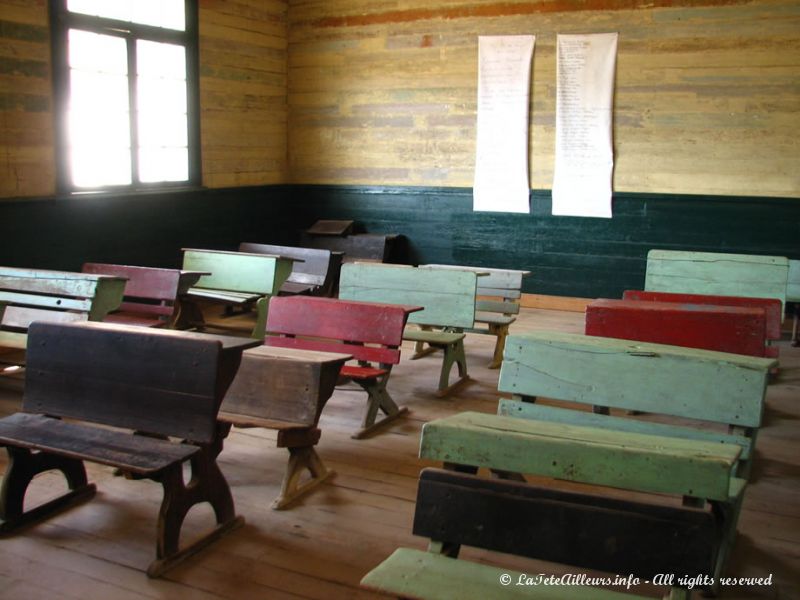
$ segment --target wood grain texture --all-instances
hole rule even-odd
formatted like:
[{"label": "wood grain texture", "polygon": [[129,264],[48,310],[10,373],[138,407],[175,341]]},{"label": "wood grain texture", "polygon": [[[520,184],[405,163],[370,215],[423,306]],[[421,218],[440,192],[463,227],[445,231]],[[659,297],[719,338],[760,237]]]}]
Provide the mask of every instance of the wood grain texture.
[{"label": "wood grain texture", "polygon": [[289,152],[291,182],[471,186],[474,166],[478,35],[537,34],[533,66],[529,152],[532,189],[550,189],[553,172],[556,85],[555,34],[619,31],[614,120],[615,160],[614,186],[616,190],[734,195],[746,188],[756,195],[800,196],[800,183],[789,158],[797,153],[798,143],[789,132],[797,128],[795,81],[800,68],[797,51],[800,14],[796,3],[780,0],[755,3],[735,2],[482,2],[451,0],[434,2],[374,3],[357,0],[315,0],[292,5],[289,14]]},{"label": "wood grain texture", "polygon": [[477,285],[477,278],[474,272],[453,270],[447,271],[400,266],[361,264],[347,264],[342,267],[340,285],[340,297],[346,299],[409,305],[425,307],[423,311],[412,313],[409,317],[409,323],[467,328],[473,326]]},{"label": "wood grain texture", "polygon": [[761,423],[763,404],[769,369],[776,364],[776,360],[649,343],[544,331],[508,337],[498,390],[519,395],[551,398],[596,405],[697,419],[748,427],[758,427]]}]

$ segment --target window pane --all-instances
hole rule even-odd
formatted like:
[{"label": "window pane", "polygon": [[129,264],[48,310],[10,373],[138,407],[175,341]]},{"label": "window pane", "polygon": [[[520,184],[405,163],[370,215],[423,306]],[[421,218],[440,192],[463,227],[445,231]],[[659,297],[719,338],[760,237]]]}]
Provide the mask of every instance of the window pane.
[{"label": "window pane", "polygon": [[75,110],[109,112],[128,112],[129,104],[128,79],[124,76],[110,75],[74,70],[70,70],[70,109]]},{"label": "window pane", "polygon": [[185,81],[144,78],[138,78],[138,107],[140,112],[160,112],[173,115],[187,113],[186,85]]},{"label": "window pane", "polygon": [[78,187],[98,187],[110,185],[131,185],[131,178],[130,167],[131,161],[129,148],[93,146],[95,147],[73,147],[71,153],[73,184]]},{"label": "window pane", "polygon": [[67,7],[70,12],[85,14],[178,30],[185,30],[184,0],[68,0]]},{"label": "window pane", "polygon": [[184,181],[188,179],[188,151],[187,147],[177,148],[159,148],[141,147],[139,153],[140,179],[144,182],[177,181]]},{"label": "window pane", "polygon": [[68,0],[67,5],[67,9],[72,12],[128,21],[131,21],[132,8],[133,0]]},{"label": "window pane", "polygon": [[187,117],[185,113],[171,115],[158,112],[139,112],[139,142],[141,146],[171,146],[176,147],[188,145],[187,132]]},{"label": "window pane", "polygon": [[137,75],[155,78],[164,78],[178,80],[186,80],[186,70],[185,47],[180,45],[137,40]]},{"label": "window pane", "polygon": [[69,66],[73,69],[127,75],[128,71],[127,64],[127,48],[125,40],[120,37],[97,34],[85,31],[70,29],[69,34]]},{"label": "window pane", "polygon": [[173,29],[181,31],[185,29],[185,23],[184,0],[136,0],[133,5],[133,9],[132,22],[139,23]]}]

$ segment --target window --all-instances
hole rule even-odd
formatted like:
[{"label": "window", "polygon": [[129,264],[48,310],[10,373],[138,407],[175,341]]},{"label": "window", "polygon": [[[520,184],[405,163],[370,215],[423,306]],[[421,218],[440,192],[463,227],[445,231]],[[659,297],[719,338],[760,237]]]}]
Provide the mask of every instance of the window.
[{"label": "window", "polygon": [[196,0],[51,0],[58,187],[60,192],[87,192],[143,189],[200,183],[198,106],[197,15]]}]

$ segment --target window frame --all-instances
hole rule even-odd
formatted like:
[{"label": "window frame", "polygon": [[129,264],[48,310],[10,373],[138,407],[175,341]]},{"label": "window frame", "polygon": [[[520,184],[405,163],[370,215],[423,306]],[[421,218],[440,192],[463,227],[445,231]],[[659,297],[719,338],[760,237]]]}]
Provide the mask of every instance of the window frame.
[{"label": "window frame", "polygon": [[[72,13],[67,10],[67,0],[49,0],[51,44],[56,185],[57,194],[148,192],[162,189],[198,187],[201,183],[199,76],[199,36],[197,0],[184,0],[185,12],[185,30],[181,31],[84,14]],[[68,117],[70,72],[68,54],[68,37],[70,29],[79,29],[95,33],[120,37],[126,40],[128,51],[128,85],[131,110],[130,117],[131,141],[131,184],[107,185],[95,188],[78,187],[73,184],[69,146]],[[139,39],[156,42],[180,44],[186,48],[188,179],[179,181],[140,182],[138,170],[138,139],[136,105],[137,80],[136,75],[136,43]]]}]

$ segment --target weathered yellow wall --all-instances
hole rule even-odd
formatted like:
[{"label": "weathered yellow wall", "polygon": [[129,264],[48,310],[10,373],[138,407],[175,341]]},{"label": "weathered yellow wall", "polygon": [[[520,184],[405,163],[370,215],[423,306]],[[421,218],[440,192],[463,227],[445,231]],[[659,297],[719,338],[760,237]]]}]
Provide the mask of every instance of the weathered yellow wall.
[{"label": "weathered yellow wall", "polygon": [[[287,0],[200,0],[200,64],[201,141],[203,184],[216,187],[283,183],[286,178],[286,131],[287,121],[286,92]],[[55,168],[53,147],[52,85],[50,71],[50,40],[46,0],[0,0],[0,198],[52,195],[55,191]]]},{"label": "weathered yellow wall", "polygon": [[291,182],[305,183],[380,184],[472,186],[476,113],[477,35],[536,34],[532,87],[530,156],[531,187],[549,189],[553,182],[556,33],[619,32],[614,131],[616,158],[614,188],[619,191],[702,194],[800,196],[800,1],[686,0],[485,1],[471,0],[291,0],[289,14],[289,153]]},{"label": "weathered yellow wall", "polygon": [[55,185],[55,174],[50,66],[50,40],[46,5],[45,1],[1,0],[0,5],[0,197],[52,195]]},{"label": "weathered yellow wall", "polygon": [[[800,196],[800,141],[800,2],[727,0],[505,0],[200,0],[201,119],[203,184],[214,187],[284,183],[318,183],[471,186],[474,160],[477,35],[527,33],[537,34],[532,91],[531,187],[551,187],[554,134],[555,33],[620,31],[615,112],[616,190],[707,194]],[[0,198],[54,194],[53,126],[46,0],[0,0]],[[288,161],[287,165],[287,34],[288,42]]]},{"label": "weathered yellow wall", "polygon": [[287,0],[200,0],[200,90],[203,182],[210,187],[219,187],[283,183],[286,178],[287,109],[286,96]]}]

